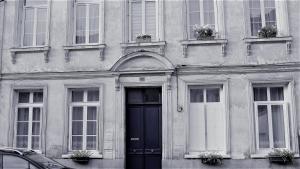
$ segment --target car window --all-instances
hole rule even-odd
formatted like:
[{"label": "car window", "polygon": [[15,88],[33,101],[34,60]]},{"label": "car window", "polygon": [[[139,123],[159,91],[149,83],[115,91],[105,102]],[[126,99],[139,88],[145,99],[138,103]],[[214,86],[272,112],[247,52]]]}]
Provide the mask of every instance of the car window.
[{"label": "car window", "polygon": [[30,168],[29,162],[19,157],[10,155],[3,155],[3,169],[30,169],[29,166]]},{"label": "car window", "polygon": [[39,169],[33,165],[30,164],[30,169]]}]

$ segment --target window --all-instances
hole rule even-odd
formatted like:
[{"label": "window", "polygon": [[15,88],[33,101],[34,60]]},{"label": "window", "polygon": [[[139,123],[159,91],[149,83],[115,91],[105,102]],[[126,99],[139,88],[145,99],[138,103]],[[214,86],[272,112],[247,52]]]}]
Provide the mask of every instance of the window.
[{"label": "window", "polygon": [[[19,157],[18,157],[11,155],[3,155],[3,169],[27,169],[27,168],[31,169],[35,169],[35,167],[29,164],[29,162]],[[0,169],[2,166],[1,164]]]},{"label": "window", "polygon": [[23,28],[22,45],[25,46],[42,46],[46,45],[48,28],[47,30],[48,22],[48,0],[24,0],[23,15]]},{"label": "window", "polygon": [[100,2],[97,0],[76,0],[75,3],[75,28],[74,43],[77,44],[88,44],[99,43],[100,41],[100,32],[99,34],[100,26]]},{"label": "window", "polygon": [[224,95],[223,87],[218,85],[214,86],[190,86],[189,89],[189,134],[188,141],[189,139],[188,150],[189,153],[207,151],[218,151],[222,153],[226,153],[226,120],[225,116]]},{"label": "window", "polygon": [[135,41],[137,35],[142,34],[150,34],[152,38],[152,40],[157,40],[159,39],[158,30],[159,23],[158,22],[158,9],[159,1],[161,0],[129,0],[129,28],[129,37],[130,41]]},{"label": "window", "polygon": [[43,91],[41,90],[28,91],[26,90],[21,90],[17,92],[16,117],[16,147],[19,148],[27,149],[40,150],[41,148],[41,131],[43,111],[43,105],[44,107],[43,98]]},{"label": "window", "polygon": [[248,3],[250,28],[251,36],[257,36],[258,32],[262,27],[269,26],[273,26],[277,28],[278,34],[279,35],[287,35],[288,33],[288,21],[286,5],[286,0],[279,1],[273,0],[249,0]]},{"label": "window", "polygon": [[255,115],[256,125],[256,146],[258,150],[277,148],[290,148],[289,144],[289,122],[287,105],[287,101],[285,91],[285,86],[253,86],[254,100]]},{"label": "window", "polygon": [[70,111],[69,115],[70,123],[70,150],[97,150],[98,148],[98,120],[99,115],[98,115],[100,103],[99,102],[99,89],[95,88],[90,88],[86,89],[71,89],[70,94]]}]

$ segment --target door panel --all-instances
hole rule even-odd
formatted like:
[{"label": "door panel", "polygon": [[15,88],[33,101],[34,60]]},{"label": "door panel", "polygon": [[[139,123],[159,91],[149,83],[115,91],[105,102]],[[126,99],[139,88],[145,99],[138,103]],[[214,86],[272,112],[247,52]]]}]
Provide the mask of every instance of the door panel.
[{"label": "door panel", "polygon": [[161,167],[162,146],[161,141],[161,88],[128,88],[126,91],[126,169],[160,169]]}]

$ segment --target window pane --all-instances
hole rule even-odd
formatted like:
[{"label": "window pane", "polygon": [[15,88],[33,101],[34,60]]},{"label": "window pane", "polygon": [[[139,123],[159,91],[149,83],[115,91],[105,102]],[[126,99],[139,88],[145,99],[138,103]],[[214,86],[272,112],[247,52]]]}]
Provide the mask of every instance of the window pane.
[{"label": "window pane", "polygon": [[131,5],[131,28],[132,40],[135,40],[137,35],[142,33],[142,9],[141,2],[132,2]]},{"label": "window pane", "polygon": [[83,133],[83,122],[81,121],[73,121],[72,124],[72,135],[82,135]]},{"label": "window pane", "polygon": [[254,36],[256,36],[258,32],[261,28],[262,26],[261,11],[260,4],[260,0],[251,0],[249,1],[250,17],[251,31],[251,35]]},{"label": "window pane", "polygon": [[141,91],[142,90],[136,89],[138,90],[132,89],[127,89],[131,91],[127,93],[127,102],[130,104],[135,104],[142,103],[143,101],[143,95]]},{"label": "window pane", "polygon": [[72,102],[83,102],[84,92],[85,91],[72,91]]},{"label": "window pane", "polygon": [[82,150],[82,136],[72,136],[72,150]]},{"label": "window pane", "polygon": [[87,121],[87,135],[96,135],[97,127],[97,122],[95,121]]},{"label": "window pane", "polygon": [[14,156],[10,155],[3,155],[3,169],[27,169],[29,165],[29,163],[25,160],[19,157]]},{"label": "window pane", "polygon": [[32,135],[40,135],[40,122],[33,122],[32,125]]},{"label": "window pane", "polygon": [[269,142],[269,132],[268,117],[268,113],[267,106],[265,105],[258,105],[258,121],[259,139],[259,148],[268,148],[270,147]]},{"label": "window pane", "polygon": [[285,148],[285,130],[284,121],[283,106],[281,105],[273,105],[271,106],[272,112],[272,118],[273,132],[274,148]]},{"label": "window pane", "polygon": [[33,150],[37,150],[40,149],[39,145],[40,137],[38,136],[32,136],[32,143],[31,147]]},{"label": "window pane", "polygon": [[23,45],[26,46],[32,46],[33,44],[33,33],[34,17],[34,9],[32,8],[25,8],[25,15],[24,26],[24,30]]},{"label": "window pane", "polygon": [[265,0],[264,2],[265,10],[265,14],[266,26],[276,26],[276,13],[275,0]]},{"label": "window pane", "polygon": [[99,90],[89,90],[88,93],[88,101],[99,101]]},{"label": "window pane", "polygon": [[204,25],[211,25],[213,28],[215,24],[214,4],[214,1],[212,0],[205,0],[203,1],[204,15]]},{"label": "window pane", "polygon": [[42,5],[47,5],[47,1],[49,0],[25,0],[25,5],[27,6]]},{"label": "window pane", "polygon": [[72,120],[83,120],[83,107],[73,107],[72,118]]},{"label": "window pane", "polygon": [[29,126],[28,122],[17,122],[17,135],[28,135],[28,127],[29,129],[28,125]]},{"label": "window pane", "polygon": [[16,139],[17,137],[16,142],[16,147],[19,148],[27,148],[28,146],[28,137],[26,136],[17,136]]},{"label": "window pane", "polygon": [[46,33],[47,17],[47,9],[39,8],[41,9],[37,9],[37,24],[36,41],[37,45],[45,45],[46,37]]},{"label": "window pane", "polygon": [[277,101],[284,100],[284,92],[283,87],[272,87],[270,88],[270,92],[271,100],[273,101]]},{"label": "window pane", "polygon": [[97,120],[97,108],[95,107],[88,107],[87,112],[87,120]]},{"label": "window pane", "polygon": [[89,43],[98,43],[99,41],[99,5],[97,4],[91,4],[89,10]]},{"label": "window pane", "polygon": [[43,102],[43,92],[34,92],[33,95],[33,102],[35,103],[40,102],[38,103]]},{"label": "window pane", "polygon": [[203,89],[190,89],[190,101],[191,103],[196,102],[203,102]]},{"label": "window pane", "polygon": [[253,87],[254,95],[254,101],[267,101],[267,88],[265,87],[255,87],[254,89]]},{"label": "window pane", "polygon": [[85,43],[86,41],[86,35],[85,37],[86,29],[86,5],[77,5],[76,12],[76,43],[78,44]]},{"label": "window pane", "polygon": [[29,103],[30,95],[30,93],[28,92],[19,92],[19,96],[18,101],[20,103]]},{"label": "window pane", "polygon": [[146,30],[146,34],[150,34],[151,35],[153,40],[157,39],[156,38],[156,1],[147,1],[145,2],[146,8],[145,16],[146,18],[145,24]]},{"label": "window pane", "polygon": [[154,102],[159,103],[160,101],[160,93],[159,89],[154,89],[148,88],[150,89],[145,89],[144,94],[144,102]]},{"label": "window pane", "polygon": [[28,121],[29,119],[29,108],[18,108],[18,119],[17,117],[18,121]]},{"label": "window pane", "polygon": [[40,121],[41,108],[33,108],[33,115],[32,120],[35,121]]},{"label": "window pane", "polygon": [[209,102],[220,102],[220,98],[219,91],[221,89],[217,88],[212,88],[214,89],[206,89],[206,101]]},{"label": "window pane", "polygon": [[188,1],[189,13],[189,28],[188,26],[189,31],[189,35],[191,39],[194,39],[194,35],[193,26],[196,25],[200,25],[200,6],[199,2],[201,1],[198,0],[190,0]]},{"label": "window pane", "polygon": [[87,136],[87,150],[95,150],[96,148],[96,136]]}]

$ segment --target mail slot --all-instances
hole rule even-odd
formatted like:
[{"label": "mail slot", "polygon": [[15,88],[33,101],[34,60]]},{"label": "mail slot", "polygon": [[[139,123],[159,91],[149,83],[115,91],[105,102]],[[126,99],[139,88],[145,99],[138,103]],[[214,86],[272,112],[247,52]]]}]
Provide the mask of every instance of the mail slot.
[{"label": "mail slot", "polygon": [[138,138],[130,138],[131,141],[138,141],[140,139]]}]

